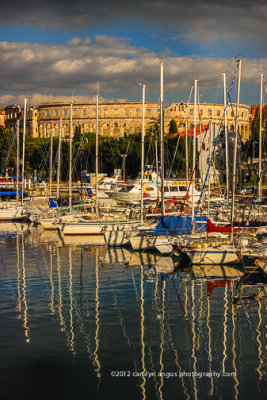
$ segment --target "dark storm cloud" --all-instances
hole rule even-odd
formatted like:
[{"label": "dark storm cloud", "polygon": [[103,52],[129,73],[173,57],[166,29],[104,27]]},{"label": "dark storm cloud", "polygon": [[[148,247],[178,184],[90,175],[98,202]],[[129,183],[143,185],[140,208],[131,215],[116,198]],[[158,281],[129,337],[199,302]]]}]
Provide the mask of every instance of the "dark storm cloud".
[{"label": "dark storm cloud", "polygon": [[241,40],[264,44],[266,13],[266,0],[207,0],[203,1],[195,0],[178,1],[174,0],[93,0],[37,0],[12,0],[14,1],[4,0],[1,5],[0,23],[7,25],[18,25],[35,26],[45,28],[54,28],[66,31],[76,29],[86,29],[91,27],[117,24],[121,21],[135,23],[141,22],[154,25],[156,27],[165,27],[170,28],[184,39],[196,41]]}]

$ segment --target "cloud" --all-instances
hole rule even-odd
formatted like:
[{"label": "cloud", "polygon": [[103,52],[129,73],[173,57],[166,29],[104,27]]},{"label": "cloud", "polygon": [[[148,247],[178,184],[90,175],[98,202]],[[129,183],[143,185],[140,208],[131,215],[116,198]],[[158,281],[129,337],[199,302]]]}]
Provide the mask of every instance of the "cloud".
[{"label": "cloud", "polygon": [[[49,96],[79,96],[91,97],[96,92],[96,82],[100,81],[100,93],[106,97],[126,97],[133,100],[140,99],[141,93],[137,82],[144,82],[147,86],[148,97],[154,101],[158,98],[159,88],[159,69],[160,55],[132,45],[125,39],[98,35],[95,39],[89,38],[73,38],[66,44],[40,44],[0,42],[0,57],[1,61],[0,76],[2,97],[1,102],[2,106],[11,103],[17,103],[16,96],[25,95],[32,95],[31,104],[37,104],[45,99],[51,101]],[[163,57],[164,69],[164,83],[165,93],[175,100],[180,93],[189,92],[192,85],[193,79],[198,79],[201,90],[213,90],[222,84],[222,72],[228,71],[228,81],[233,75],[235,64],[235,59],[199,57],[175,57],[167,54]],[[258,85],[260,64],[266,70],[266,59],[243,59],[242,81],[251,86]]]},{"label": "cloud", "polygon": [[178,35],[188,41],[205,42],[241,40],[256,44],[265,48],[266,18],[267,9],[265,0],[234,0],[206,0],[202,1],[196,0],[137,0],[133,1],[129,0],[78,0],[74,2],[70,0],[13,0],[12,2],[6,1],[1,4],[0,23],[13,26],[18,25],[40,27],[44,29],[51,28],[64,31],[69,31],[111,26],[123,24],[136,25],[140,23],[153,26],[158,29],[163,27],[169,29],[173,32],[172,36]]}]

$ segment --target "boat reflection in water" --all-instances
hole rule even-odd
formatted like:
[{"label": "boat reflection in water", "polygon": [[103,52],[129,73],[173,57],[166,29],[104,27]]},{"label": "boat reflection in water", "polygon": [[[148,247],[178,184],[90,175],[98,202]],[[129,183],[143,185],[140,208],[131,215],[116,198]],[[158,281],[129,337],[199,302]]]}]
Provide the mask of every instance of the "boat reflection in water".
[{"label": "boat reflection in water", "polygon": [[7,229],[0,233],[1,264],[0,269],[1,305],[1,319],[3,328],[1,332],[1,386],[6,398],[18,398],[22,395],[30,399],[47,398],[52,394],[69,398],[90,396],[95,399],[115,398],[120,399],[202,399],[263,397],[266,380],[266,339],[264,330],[266,325],[266,275],[254,265],[250,270],[232,266],[184,266],[178,258],[164,257],[151,253],[134,253],[125,249],[108,249],[102,246],[64,245],[61,239],[38,235],[29,228],[9,233]]}]

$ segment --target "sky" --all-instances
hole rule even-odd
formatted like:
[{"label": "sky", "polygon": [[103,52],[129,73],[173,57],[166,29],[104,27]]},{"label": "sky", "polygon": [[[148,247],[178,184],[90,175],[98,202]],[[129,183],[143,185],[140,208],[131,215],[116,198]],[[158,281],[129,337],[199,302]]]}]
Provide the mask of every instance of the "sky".
[{"label": "sky", "polygon": [[[234,76],[237,58],[242,58],[241,91],[240,99],[241,103],[250,105],[259,103],[260,93],[260,70],[266,77],[267,2],[262,0],[141,0],[37,0],[2,0],[0,18],[0,107],[12,104],[22,104],[25,95],[32,106],[45,102],[63,100],[67,101],[94,100],[98,81],[101,99],[110,100],[126,99],[132,101],[140,101],[142,95],[139,83],[146,84],[146,102],[157,103],[159,99],[160,83],[160,60],[164,67],[164,105],[179,101],[193,101],[191,91],[194,79],[198,80],[200,102],[223,103],[223,72],[227,73],[227,85],[229,89]],[[236,101],[236,87],[234,82],[230,100]]]}]

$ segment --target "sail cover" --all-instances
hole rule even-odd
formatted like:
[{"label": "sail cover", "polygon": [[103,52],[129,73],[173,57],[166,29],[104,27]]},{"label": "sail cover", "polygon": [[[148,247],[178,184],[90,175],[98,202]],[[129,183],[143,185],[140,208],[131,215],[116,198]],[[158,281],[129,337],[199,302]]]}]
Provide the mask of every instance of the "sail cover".
[{"label": "sail cover", "polygon": [[[187,234],[191,233],[191,223],[192,219],[191,216],[180,217],[176,216],[164,216],[157,225],[154,232],[157,237],[161,235],[165,236],[172,235],[178,235]],[[207,216],[197,216],[195,220],[194,228],[196,233],[203,232],[207,232]]]}]

